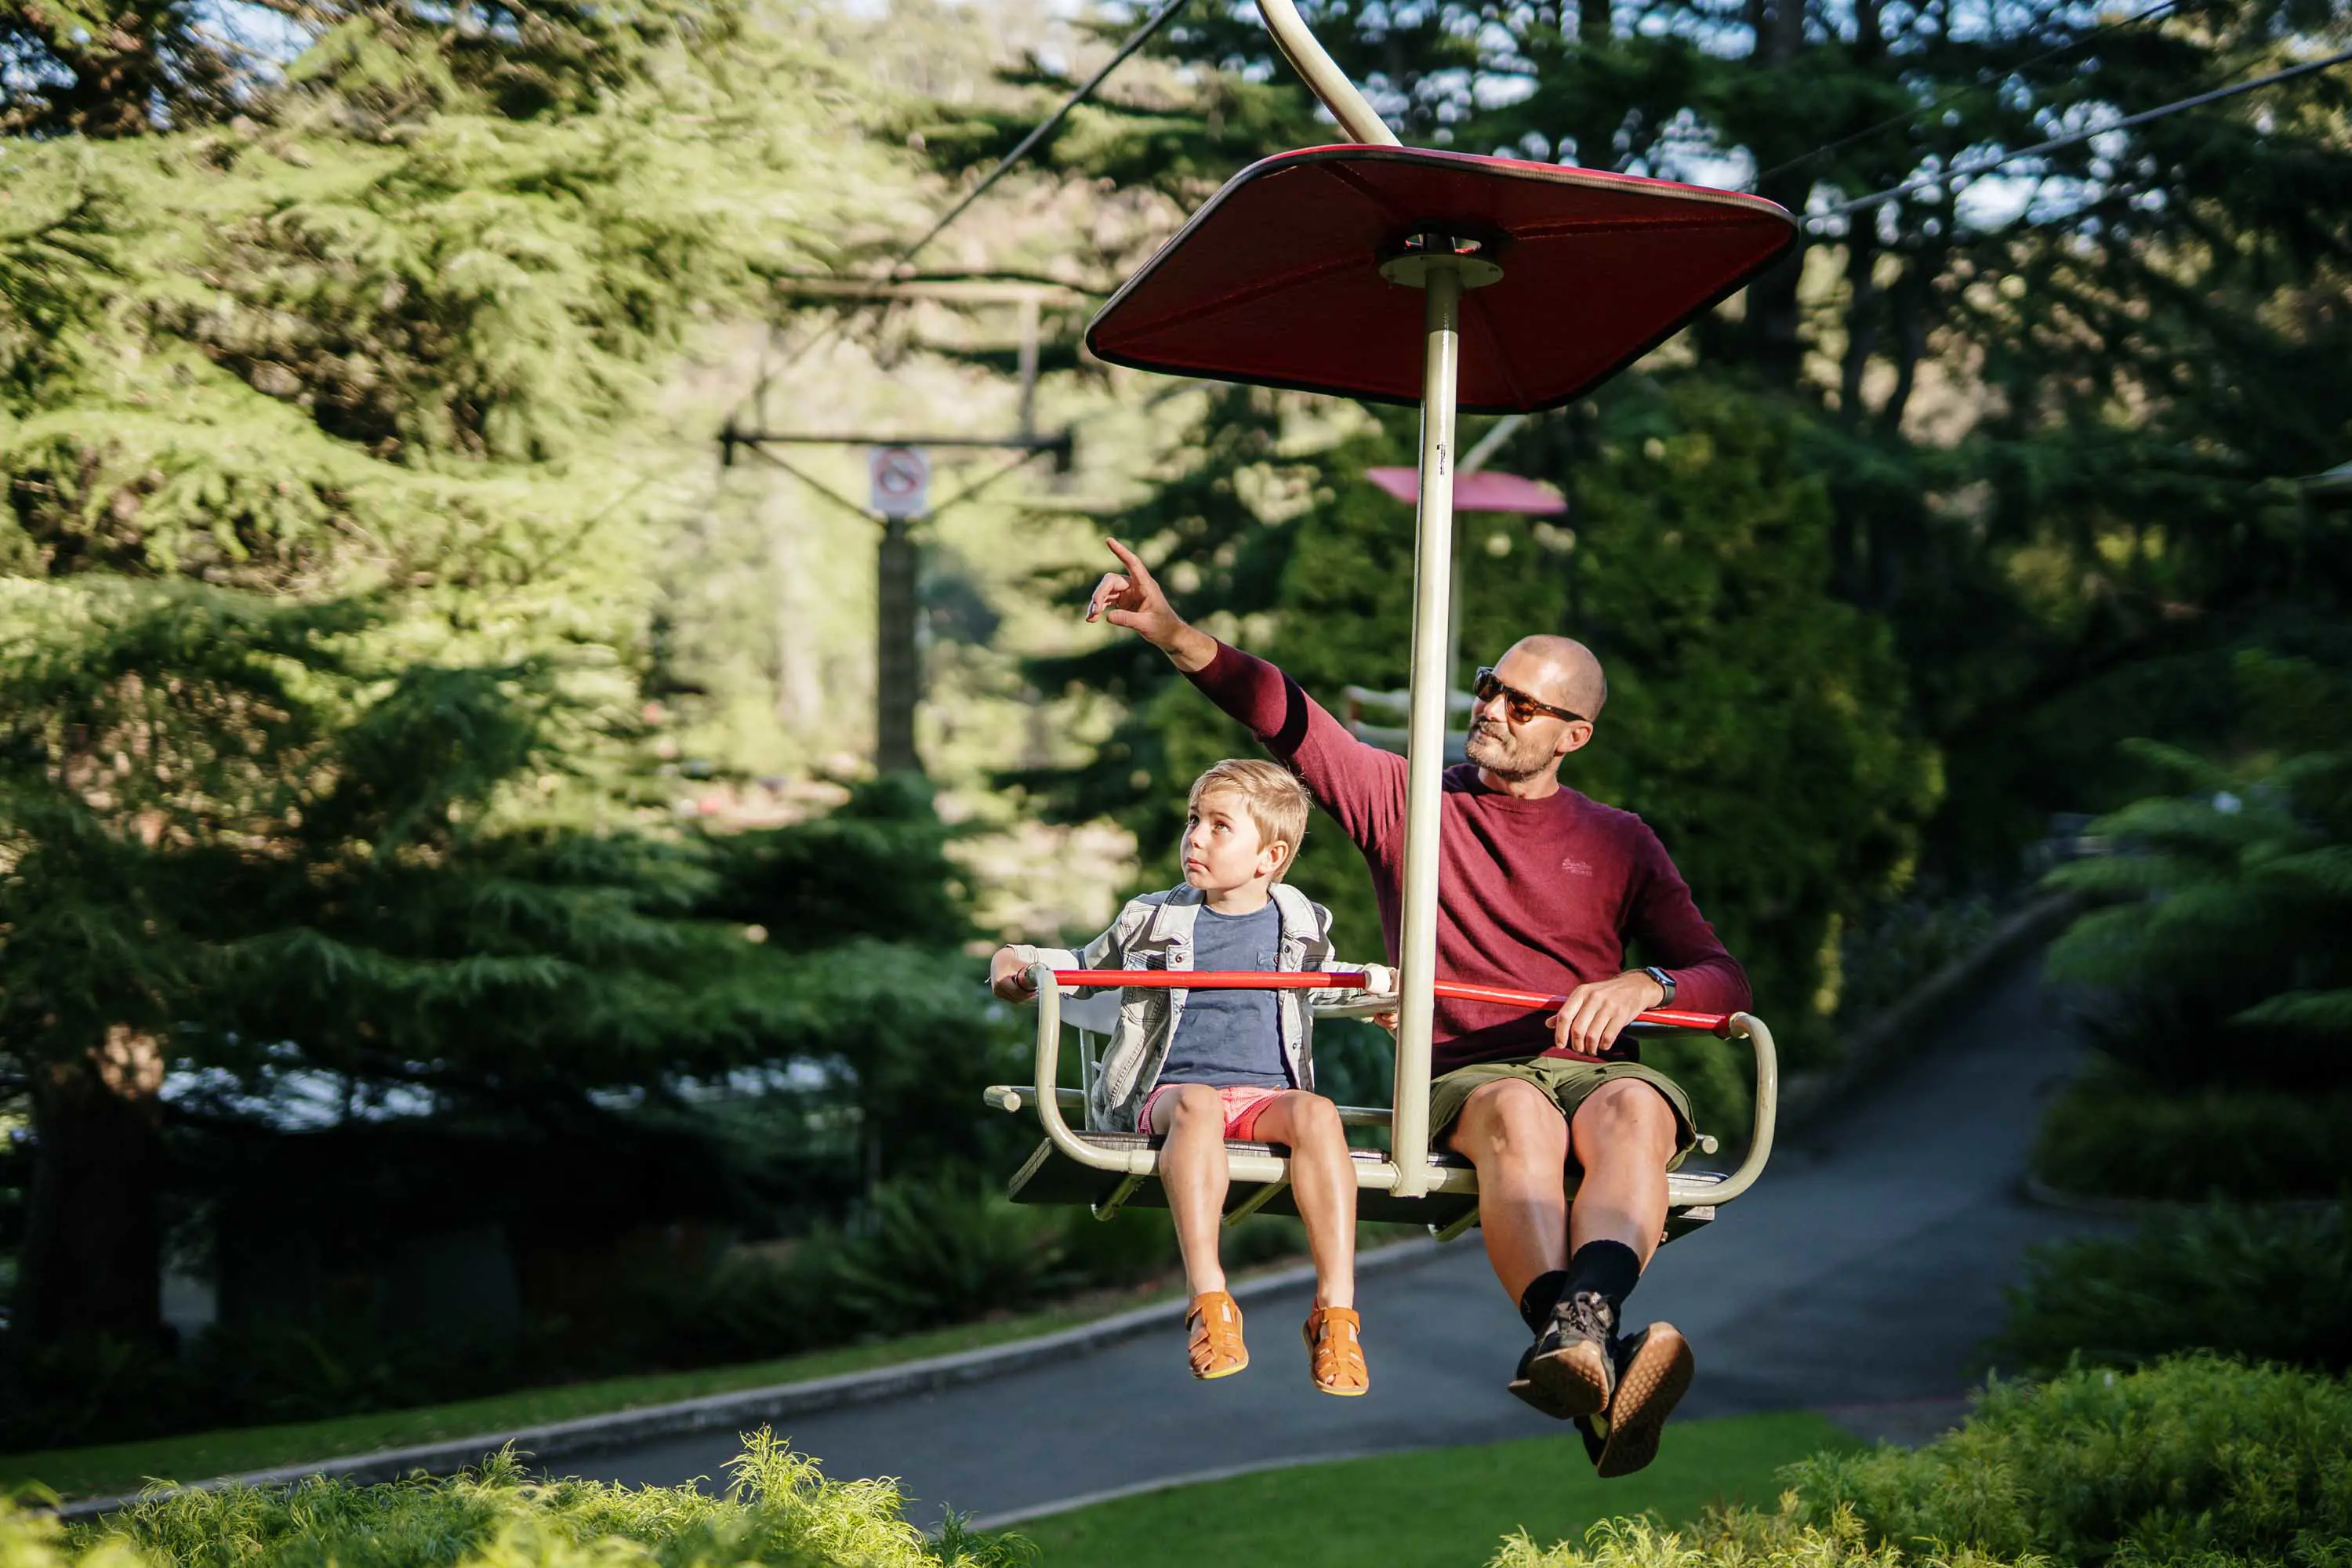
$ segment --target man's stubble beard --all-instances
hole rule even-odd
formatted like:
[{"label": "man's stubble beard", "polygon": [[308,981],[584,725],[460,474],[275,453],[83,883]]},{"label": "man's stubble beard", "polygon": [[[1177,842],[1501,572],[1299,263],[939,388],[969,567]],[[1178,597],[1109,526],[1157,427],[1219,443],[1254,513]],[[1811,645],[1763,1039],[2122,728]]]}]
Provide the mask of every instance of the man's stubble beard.
[{"label": "man's stubble beard", "polygon": [[1548,748],[1539,752],[1530,744],[1513,744],[1509,738],[1492,729],[1474,726],[1465,740],[1465,756],[1467,760],[1498,777],[1516,782],[1528,780],[1546,771],[1554,761]]}]

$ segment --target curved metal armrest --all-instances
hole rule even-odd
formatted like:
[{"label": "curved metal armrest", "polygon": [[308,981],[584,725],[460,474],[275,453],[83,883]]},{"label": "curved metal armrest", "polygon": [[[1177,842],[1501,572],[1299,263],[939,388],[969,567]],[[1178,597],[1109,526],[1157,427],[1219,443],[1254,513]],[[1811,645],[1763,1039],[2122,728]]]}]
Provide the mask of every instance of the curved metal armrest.
[{"label": "curved metal armrest", "polygon": [[[1055,972],[1042,962],[1026,972],[1037,993],[1038,1023],[1036,1037],[1034,1105],[1040,1124],[1051,1144],[1061,1153],[1084,1167],[1140,1177],[1153,1174],[1157,1168],[1156,1153],[1149,1148],[1109,1148],[1080,1138],[1065,1119],[1058,1082],[1061,1045],[1061,998]],[[1236,1183],[1264,1184],[1288,1180],[1288,1161],[1276,1156],[1234,1151],[1228,1155],[1230,1178]],[[1395,1190],[1397,1168],[1393,1159],[1378,1162],[1357,1162],[1356,1173],[1359,1186],[1386,1191]]]},{"label": "curved metal armrest", "polygon": [[[1027,1085],[991,1085],[983,1090],[983,1101],[992,1109],[1016,1114],[1031,1104],[1035,1097],[1034,1088]],[[1055,1092],[1064,1109],[1084,1110],[1085,1098],[1083,1091],[1061,1087]]]},{"label": "curved metal armrest", "polygon": [[1778,1075],[1777,1053],[1769,1026],[1751,1014],[1742,1012],[1731,1016],[1729,1034],[1748,1038],[1754,1051],[1756,1079],[1753,1121],[1748,1147],[1743,1160],[1710,1194],[1709,1202],[1726,1202],[1745,1193],[1760,1175],[1771,1154],[1777,1119]]}]

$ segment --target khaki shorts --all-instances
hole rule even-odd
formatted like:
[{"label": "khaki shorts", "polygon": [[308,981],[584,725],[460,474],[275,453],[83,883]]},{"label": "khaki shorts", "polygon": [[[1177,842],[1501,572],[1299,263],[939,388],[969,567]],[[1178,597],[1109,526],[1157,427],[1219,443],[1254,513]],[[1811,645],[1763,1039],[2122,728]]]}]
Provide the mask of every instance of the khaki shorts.
[{"label": "khaki shorts", "polygon": [[1663,1097],[1675,1112],[1678,1150],[1667,1168],[1675,1169],[1696,1144],[1696,1133],[1687,1096],[1673,1080],[1654,1068],[1632,1061],[1588,1062],[1556,1057],[1539,1057],[1530,1059],[1475,1064],[1444,1074],[1432,1082],[1429,1119],[1433,1148],[1449,1148],[1450,1131],[1474,1091],[1487,1083],[1513,1078],[1528,1081],[1545,1092],[1559,1106],[1564,1117],[1572,1118],[1585,1099],[1607,1082],[1629,1079],[1648,1084]]}]

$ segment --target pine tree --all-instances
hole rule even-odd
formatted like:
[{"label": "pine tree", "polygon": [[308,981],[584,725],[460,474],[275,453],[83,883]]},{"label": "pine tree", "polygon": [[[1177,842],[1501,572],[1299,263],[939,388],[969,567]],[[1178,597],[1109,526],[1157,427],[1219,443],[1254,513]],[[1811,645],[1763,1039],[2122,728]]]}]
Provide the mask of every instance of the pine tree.
[{"label": "pine tree", "polygon": [[[156,1338],[155,1142],[167,1070],[204,1068],[257,1087],[295,1070],[341,1074],[364,1095],[407,1084],[454,1103],[525,1106],[701,1075],[940,1013],[935,996],[847,986],[697,909],[713,884],[702,853],[637,820],[625,790],[663,473],[635,462],[627,427],[705,315],[755,306],[770,276],[818,264],[903,177],[851,130],[874,109],[807,37],[726,7],[543,7],[466,15],[443,26],[399,8],[305,9],[318,41],[242,116],[207,126],[194,108],[107,140],[68,116],[0,142],[0,587],[8,596],[0,838],[0,1067],[31,1096],[33,1168],[16,1327],[27,1342],[85,1330]],[[26,89],[59,114],[92,78],[34,74]]]}]

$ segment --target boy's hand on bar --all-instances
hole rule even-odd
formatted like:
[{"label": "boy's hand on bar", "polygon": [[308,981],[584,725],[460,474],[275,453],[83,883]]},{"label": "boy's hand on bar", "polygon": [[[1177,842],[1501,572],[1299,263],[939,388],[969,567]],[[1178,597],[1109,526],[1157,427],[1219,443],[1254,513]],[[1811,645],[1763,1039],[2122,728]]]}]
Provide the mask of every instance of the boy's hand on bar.
[{"label": "boy's hand on bar", "polygon": [[1085,618],[1089,623],[1101,619],[1133,631],[1168,655],[1180,670],[1192,674],[1206,667],[1215,656],[1216,641],[1182,620],[1145,563],[1117,539],[1105,542],[1124,570],[1104,574],[1090,596]]},{"label": "boy's hand on bar", "polygon": [[[1371,963],[1364,966],[1364,988],[1377,994],[1394,994],[1400,988],[1400,977],[1396,970],[1385,965]],[[1393,1009],[1370,1015],[1370,1021],[1393,1036],[1400,1026],[1400,1013]]]},{"label": "boy's hand on bar", "polygon": [[1034,1001],[1037,993],[1027,973],[1031,960],[1024,956],[1018,949],[1008,945],[998,950],[992,959],[990,987],[993,994],[1006,1001],[1020,1004]]}]

